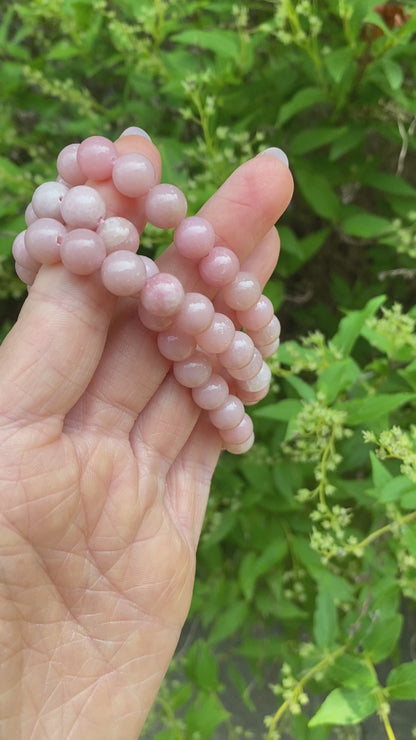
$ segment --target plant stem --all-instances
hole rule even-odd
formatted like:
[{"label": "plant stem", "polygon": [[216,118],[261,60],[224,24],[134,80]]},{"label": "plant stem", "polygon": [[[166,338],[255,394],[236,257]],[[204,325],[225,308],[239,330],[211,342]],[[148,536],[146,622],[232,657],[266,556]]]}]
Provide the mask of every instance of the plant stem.
[{"label": "plant stem", "polygon": [[378,714],[384,726],[388,740],[397,740],[390,722],[389,715],[389,706],[386,700],[383,688],[378,683],[378,677],[373,663],[367,655],[365,658],[365,662],[368,667],[376,679],[378,684],[375,690],[375,695],[377,703],[377,708]]},{"label": "plant stem", "polygon": [[[396,522],[389,524],[384,526],[379,529],[374,531],[360,542],[354,545],[347,546],[347,551],[353,552],[354,550],[364,548],[373,541],[378,538],[384,534],[392,531],[392,528]],[[400,518],[398,524],[402,525],[416,519],[416,512],[412,512]]]},{"label": "plant stem", "polygon": [[[292,697],[296,700],[306,685],[308,681],[312,679],[315,674],[318,673],[346,651],[347,645],[344,645],[333,652],[326,655],[317,664],[307,671],[303,677],[296,685],[292,693]],[[276,728],[279,722],[289,707],[290,703],[289,700],[285,700],[278,709],[273,717],[268,731],[267,740],[272,740],[272,733]]]}]

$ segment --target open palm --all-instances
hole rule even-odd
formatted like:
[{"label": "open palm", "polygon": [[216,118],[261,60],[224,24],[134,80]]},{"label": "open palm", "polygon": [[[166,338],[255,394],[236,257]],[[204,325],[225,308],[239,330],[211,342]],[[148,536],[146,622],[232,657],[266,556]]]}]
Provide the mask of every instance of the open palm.
[{"label": "open palm", "polygon": [[[222,446],[218,435],[192,401],[191,393],[177,383],[157,349],[154,336],[140,324],[134,300],[117,300],[109,294],[95,277],[76,277],[59,265],[41,268],[18,320],[0,349],[0,653],[0,736],[36,740],[44,738],[137,739],[177,643],[189,606],[194,581],[195,555],[212,476]],[[238,168],[200,212],[212,222],[219,241],[237,251],[241,262],[265,284],[278,257],[278,237],[273,225],[291,199],[292,183],[288,169],[272,156],[260,156]],[[160,257],[160,267],[180,276],[186,290],[203,290],[196,271],[170,248]]]}]

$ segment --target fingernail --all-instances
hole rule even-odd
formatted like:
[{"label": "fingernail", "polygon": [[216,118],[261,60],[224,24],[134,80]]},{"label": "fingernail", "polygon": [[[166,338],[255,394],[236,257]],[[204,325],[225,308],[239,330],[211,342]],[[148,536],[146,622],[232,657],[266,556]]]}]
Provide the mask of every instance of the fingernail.
[{"label": "fingernail", "polygon": [[287,156],[283,150],[277,147],[270,147],[265,150],[259,154],[259,156],[264,155],[268,155],[273,156],[278,159],[282,162],[288,167],[289,167],[289,161]]},{"label": "fingernail", "polygon": [[144,137],[150,141],[151,141],[151,138],[147,132],[143,129],[139,127],[133,126],[126,128],[120,135],[119,138],[122,138],[123,136],[132,135],[139,135]]}]

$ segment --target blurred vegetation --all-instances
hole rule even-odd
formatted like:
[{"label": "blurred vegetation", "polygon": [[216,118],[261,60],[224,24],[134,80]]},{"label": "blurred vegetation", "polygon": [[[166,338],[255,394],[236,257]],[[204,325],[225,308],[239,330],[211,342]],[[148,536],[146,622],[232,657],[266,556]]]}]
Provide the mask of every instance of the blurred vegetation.
[{"label": "blurred vegetation", "polygon": [[[194,213],[237,165],[272,144],[287,150],[296,182],[296,194],[280,225],[282,257],[267,290],[282,321],[284,342],[271,364],[275,381],[270,395],[253,413],[258,443],[244,458],[223,457],[216,474],[199,551],[195,594],[185,636],[142,737],[157,740],[202,740],[248,737],[311,739],[360,738],[368,716],[378,716],[380,737],[399,740],[394,719],[405,710],[416,726],[416,661],[402,637],[404,620],[413,629],[416,591],[416,337],[415,332],[416,220],[416,10],[413,4],[387,3],[374,7],[374,0],[258,0],[244,5],[223,0],[28,0],[0,3],[1,125],[0,286],[2,335],[13,324],[24,292],[12,269],[11,246],[15,234],[24,228],[24,210],[37,184],[56,177],[56,155],[64,145],[98,133],[115,138],[126,126],[138,125],[148,130],[163,155],[163,179],[183,187]],[[149,252],[165,247],[156,229],[143,242]],[[239,697],[241,712],[228,705],[230,683]]]}]

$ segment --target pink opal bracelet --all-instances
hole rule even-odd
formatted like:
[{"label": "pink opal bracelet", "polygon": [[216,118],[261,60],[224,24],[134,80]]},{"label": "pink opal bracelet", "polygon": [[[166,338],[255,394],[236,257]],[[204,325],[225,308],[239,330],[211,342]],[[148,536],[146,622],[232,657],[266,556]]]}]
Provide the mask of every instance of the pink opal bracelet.
[{"label": "pink opal bracelet", "polygon": [[[253,424],[244,407],[264,398],[269,389],[271,374],[265,359],[273,354],[279,345],[280,325],[269,299],[262,294],[259,282],[252,274],[241,270],[237,255],[225,245],[216,244],[216,235],[210,222],[199,216],[186,217],[187,203],[184,194],[174,185],[156,183],[156,174],[150,159],[138,153],[119,154],[113,142],[103,136],[92,136],[82,142],[66,146],[57,157],[58,180],[40,185],[35,191],[25,213],[27,229],[15,237],[12,249],[18,276],[30,287],[41,265],[61,263],[72,273],[85,276],[100,272],[104,287],[113,295],[137,297],[138,316],[143,325],[157,334],[157,345],[161,354],[172,362],[172,370],[177,381],[189,389],[196,404],[207,413],[211,422],[217,429],[225,449],[236,454],[246,452],[254,442]],[[98,191],[86,184],[89,179],[100,182],[111,180],[120,195],[142,199],[146,221],[162,229],[174,229],[174,246],[181,256],[197,264],[202,281],[209,287],[220,291],[221,305],[229,308],[233,318],[215,309],[211,300],[202,293],[186,293],[178,277],[160,271],[156,263],[149,258],[138,254],[140,235],[135,226],[126,218],[107,214],[106,204]],[[121,134],[149,137],[141,128],[131,127]]]}]

